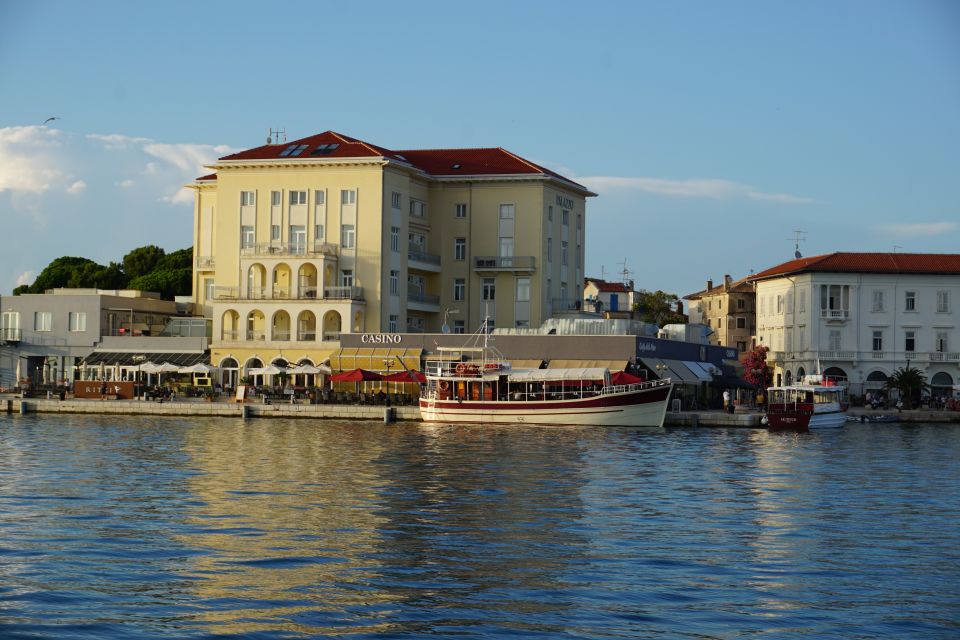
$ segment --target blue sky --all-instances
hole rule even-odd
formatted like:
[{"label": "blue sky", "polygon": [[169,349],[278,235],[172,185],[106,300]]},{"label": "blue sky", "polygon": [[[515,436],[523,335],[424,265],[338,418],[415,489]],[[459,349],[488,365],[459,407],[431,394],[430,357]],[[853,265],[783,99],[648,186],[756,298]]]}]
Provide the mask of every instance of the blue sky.
[{"label": "blue sky", "polygon": [[180,187],[217,156],[262,144],[270,127],[285,127],[289,140],[331,129],[391,148],[501,146],[586,184],[601,195],[588,203],[586,273],[611,278],[626,264],[639,287],[688,294],[729,272],[736,279],[793,257],[793,229],[804,230],[803,254],[854,251],[956,252],[960,246],[960,5],[954,1],[844,2],[405,2],[239,2],[0,2],[0,222],[5,230],[0,258],[0,292],[6,293],[60,255],[81,255],[104,263],[151,242],[171,251],[191,245],[192,199]]}]

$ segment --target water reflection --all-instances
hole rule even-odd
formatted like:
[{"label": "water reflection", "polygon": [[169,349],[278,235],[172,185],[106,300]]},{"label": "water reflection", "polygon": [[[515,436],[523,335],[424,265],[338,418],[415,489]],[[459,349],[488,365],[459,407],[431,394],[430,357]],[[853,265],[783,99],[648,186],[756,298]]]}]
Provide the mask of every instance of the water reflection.
[{"label": "water reflection", "polygon": [[743,633],[779,637],[950,637],[957,629],[955,596],[960,570],[959,428],[854,425],[830,434],[769,434],[763,431],[694,429],[652,430],[448,427],[269,420],[242,421],[0,416],[0,637],[209,637],[423,636],[728,637]]}]

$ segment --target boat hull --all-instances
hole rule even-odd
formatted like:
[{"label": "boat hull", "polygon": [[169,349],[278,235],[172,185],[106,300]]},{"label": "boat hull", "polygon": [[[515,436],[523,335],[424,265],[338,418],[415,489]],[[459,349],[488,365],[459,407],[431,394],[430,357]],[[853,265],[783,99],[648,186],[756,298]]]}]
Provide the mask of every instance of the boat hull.
[{"label": "boat hull", "polygon": [[847,420],[846,412],[838,411],[839,412],[816,413],[767,413],[768,429],[773,430],[809,430],[838,428],[842,427]]},{"label": "boat hull", "polygon": [[669,400],[671,385],[580,399],[550,400],[543,401],[441,400],[420,399],[420,410],[423,421],[430,423],[534,424],[547,425],[653,427],[662,427]]}]

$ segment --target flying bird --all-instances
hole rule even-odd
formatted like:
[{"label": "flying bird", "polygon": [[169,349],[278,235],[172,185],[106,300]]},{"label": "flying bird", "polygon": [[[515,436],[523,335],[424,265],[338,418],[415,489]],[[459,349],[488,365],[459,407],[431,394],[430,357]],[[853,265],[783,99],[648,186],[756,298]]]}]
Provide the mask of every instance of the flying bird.
[{"label": "flying bird", "polygon": [[42,127],[43,126],[52,121],[57,120],[62,118],[56,117],[49,117],[42,123]]}]

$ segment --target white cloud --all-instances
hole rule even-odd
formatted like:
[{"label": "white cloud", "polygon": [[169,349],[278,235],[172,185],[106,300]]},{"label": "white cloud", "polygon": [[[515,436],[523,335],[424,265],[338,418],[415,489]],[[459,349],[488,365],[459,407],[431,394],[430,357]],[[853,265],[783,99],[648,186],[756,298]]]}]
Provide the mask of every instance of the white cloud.
[{"label": "white cloud", "polygon": [[953,222],[936,222],[934,223],[919,223],[897,224],[882,225],[878,227],[881,232],[891,236],[900,237],[913,237],[936,236],[947,233],[953,232],[960,228],[960,224]]},{"label": "white cloud", "polygon": [[108,150],[126,150],[132,147],[136,147],[149,142],[150,144],[151,140],[147,138],[132,137],[119,134],[89,134],[85,137],[92,140],[98,141],[103,143],[103,147]]},{"label": "white cloud", "polygon": [[16,286],[29,285],[33,283],[36,278],[36,274],[33,270],[29,270],[23,272],[16,277]]},{"label": "white cloud", "polygon": [[67,193],[73,195],[77,195],[83,192],[86,188],[86,183],[82,180],[77,180],[66,189]]},{"label": "white cloud", "polygon": [[62,185],[67,178],[63,165],[63,160],[56,151],[61,145],[58,130],[37,126],[0,128],[0,192],[7,191],[40,194],[52,188]]},{"label": "white cloud", "polygon": [[115,185],[121,188],[126,189],[132,188],[136,183],[132,179],[127,179],[122,181],[116,182]]},{"label": "white cloud", "polygon": [[813,199],[794,195],[762,192],[753,187],[727,180],[719,179],[700,178],[678,180],[644,177],[591,176],[574,179],[599,192],[617,190],[632,190],[670,197],[693,198],[702,198],[719,200],[744,199],[778,202],[785,204],[809,204],[815,202]]}]

